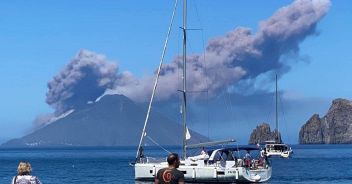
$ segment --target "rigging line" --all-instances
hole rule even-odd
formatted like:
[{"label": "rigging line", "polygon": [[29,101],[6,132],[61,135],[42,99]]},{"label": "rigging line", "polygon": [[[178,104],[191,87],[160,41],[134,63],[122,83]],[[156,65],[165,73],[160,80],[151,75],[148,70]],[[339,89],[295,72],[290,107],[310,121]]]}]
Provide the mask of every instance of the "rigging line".
[{"label": "rigging line", "polygon": [[[180,79],[180,73],[181,73],[180,69],[180,65],[178,64],[177,65],[177,88],[180,88],[181,84]],[[180,41],[177,41],[177,53],[175,61],[176,59],[176,63],[180,63],[179,62],[178,60],[180,56]],[[180,31],[176,32],[178,33],[177,38],[181,37],[180,36]],[[179,102],[181,105],[181,101],[179,98]],[[182,39],[177,39],[180,40]]]},{"label": "rigging line", "polygon": [[210,141],[210,133],[209,128],[210,130],[209,119],[209,115],[210,117],[209,112],[209,99],[208,101],[209,96],[209,92],[207,90],[207,127],[208,131],[207,129],[208,137],[208,141]]},{"label": "rigging line", "polygon": [[[270,99],[267,107],[268,111],[268,113],[266,117],[266,120],[269,121],[265,123],[268,123],[271,131],[272,131],[272,127],[273,129],[272,125],[273,119],[272,120],[273,115],[275,117],[275,116],[274,112],[272,108],[274,106],[275,109],[275,104],[272,102],[275,102],[275,92],[271,93],[273,92],[269,92]],[[274,122],[275,120],[275,119],[274,117]]]},{"label": "rigging line", "polygon": [[146,137],[156,145],[168,153],[171,154],[171,152],[159,144],[153,139],[149,136]]},{"label": "rigging line", "polygon": [[190,31],[199,31],[203,29],[200,28],[190,28],[192,29],[189,28],[185,30]]},{"label": "rigging line", "polygon": [[235,115],[232,102],[231,97],[229,93],[230,92],[227,92],[228,96],[228,99],[230,108],[230,112],[231,120],[232,118],[235,122]]},{"label": "rigging line", "polygon": [[[228,103],[228,95],[225,95],[224,98],[223,98],[226,109],[230,115],[231,117],[231,115],[230,112],[231,114],[230,109]],[[228,92],[225,93],[228,94]]]},{"label": "rigging line", "polygon": [[[178,95],[179,100],[178,101],[178,105],[177,107],[179,114],[177,115],[178,119],[177,117],[177,122],[181,122],[182,117],[181,113],[182,105],[181,95]],[[180,66],[178,63],[177,68],[177,88],[180,88],[181,84],[180,79],[180,75],[182,71],[180,70]],[[177,55],[176,60],[178,60],[180,55],[180,43],[182,39],[176,39],[180,41],[177,41]],[[177,38],[180,38],[180,31],[176,32],[178,33]],[[178,92],[181,90],[177,90]]]},{"label": "rigging line", "polygon": [[226,105],[226,109],[228,112],[226,113],[229,113],[231,119],[235,119],[233,117],[232,110],[233,112],[232,108],[228,91],[226,91],[226,93],[223,99],[224,99],[225,107]]},{"label": "rigging line", "polygon": [[[195,12],[196,12],[196,16],[201,28],[193,29],[188,28],[185,30],[201,31],[202,35],[202,42],[203,56],[203,60],[205,64],[204,65],[205,73],[207,73],[207,66],[205,60],[206,62],[205,51],[205,47],[204,34],[203,25],[201,21],[200,20],[197,6],[195,2],[196,1],[191,1],[191,5],[194,6]],[[209,90],[208,92],[209,87],[207,77],[205,77],[206,90],[202,91],[187,91],[188,93],[203,92],[207,92],[206,97],[207,95],[207,122],[208,136],[209,141],[210,139],[209,131],[210,127],[209,125],[210,120],[209,115],[210,110],[209,109]],[[194,50],[192,48],[192,45],[189,44],[189,45],[190,50]],[[188,41],[188,38],[187,39]]]},{"label": "rigging line", "polygon": [[[201,31],[202,45],[203,51],[203,55],[204,69],[206,76],[207,76],[208,71],[207,70],[206,50],[205,47],[205,36],[203,22],[201,21],[199,13],[198,8],[196,1],[194,1],[193,6],[194,4],[197,19],[200,25],[200,29],[196,29]],[[206,93],[207,97],[206,99],[207,101],[207,112],[208,136],[209,141],[210,139],[210,120],[210,116],[209,111],[210,113],[209,104],[209,83],[208,79],[209,78],[205,77],[206,90],[207,94]]]},{"label": "rigging line", "polygon": [[[275,107],[275,91],[274,89],[274,92],[270,91],[267,91],[267,93],[263,93],[265,98],[265,99],[269,100],[263,104],[264,109],[267,109],[266,112],[263,113],[266,115],[263,115],[265,118],[262,123],[267,123],[269,125],[270,129],[271,132],[273,129],[272,125],[273,121],[272,117],[275,116],[274,112],[272,108],[273,107]],[[275,86],[273,88],[275,89]]]},{"label": "rigging line", "polygon": [[[208,131],[208,138],[210,141],[210,116],[209,112],[210,114],[209,99],[209,82],[207,77],[205,77],[205,83],[207,91],[207,99],[206,97],[207,103],[207,115]],[[202,36],[203,53],[204,69],[206,75],[208,74],[208,70],[207,67],[208,69],[206,57],[205,51],[206,53],[205,46],[204,32],[205,31],[201,30]]]},{"label": "rigging line", "polygon": [[238,158],[240,158],[239,145],[237,141],[236,140],[237,153]]},{"label": "rigging line", "polygon": [[147,114],[145,120],[143,129],[142,133],[138,147],[136,155],[136,160],[138,160],[140,148],[142,144],[146,131],[146,127],[148,122],[150,111],[151,113],[151,108],[154,97],[156,90],[161,69],[164,59],[166,51],[168,44],[170,34],[177,8],[178,0],[175,0],[175,2],[171,19],[164,45],[160,60],[160,65],[159,63],[158,71],[156,76],[154,85],[148,108]]},{"label": "rigging line", "polygon": [[202,21],[200,19],[198,8],[196,2],[193,3],[195,4],[193,4],[195,8],[196,16],[198,21],[200,25],[200,27],[203,27]]},{"label": "rigging line", "polygon": [[205,93],[209,91],[207,90],[203,90],[199,91],[186,91],[189,93]]},{"label": "rigging line", "polygon": [[193,150],[192,155],[195,155],[199,153],[199,150],[195,150],[197,149]]},{"label": "rigging line", "polygon": [[187,120],[187,101],[186,97],[187,85],[186,81],[187,71],[187,61],[187,36],[186,32],[187,26],[187,0],[183,0],[183,19],[182,23],[183,39],[183,52],[182,56],[183,62],[183,73],[182,77],[183,81],[183,98],[182,113],[183,131],[183,135],[182,154],[184,159],[186,159],[187,155],[187,151],[186,147],[187,141],[186,136],[187,126],[186,128]]},{"label": "rigging line", "polygon": [[281,111],[283,120],[285,127],[286,136],[288,140],[288,142],[291,142],[290,137],[288,133],[288,130],[287,121],[285,117],[283,102],[282,98],[279,97],[279,101],[281,106]]}]

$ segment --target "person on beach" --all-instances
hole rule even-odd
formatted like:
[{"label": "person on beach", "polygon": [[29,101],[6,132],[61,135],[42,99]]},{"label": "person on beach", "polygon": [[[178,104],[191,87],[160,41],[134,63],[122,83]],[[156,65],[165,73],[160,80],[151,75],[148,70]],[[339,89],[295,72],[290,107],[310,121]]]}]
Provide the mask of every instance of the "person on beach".
[{"label": "person on beach", "polygon": [[166,168],[160,169],[157,174],[155,180],[155,184],[184,184],[184,174],[180,171],[176,169],[180,166],[180,162],[178,154],[174,153],[172,153],[167,157],[168,167]]},{"label": "person on beach", "polygon": [[31,173],[32,169],[30,163],[28,162],[20,162],[18,166],[17,173],[17,175],[13,177],[12,183],[10,184],[42,184],[40,180],[35,176],[32,176]]}]

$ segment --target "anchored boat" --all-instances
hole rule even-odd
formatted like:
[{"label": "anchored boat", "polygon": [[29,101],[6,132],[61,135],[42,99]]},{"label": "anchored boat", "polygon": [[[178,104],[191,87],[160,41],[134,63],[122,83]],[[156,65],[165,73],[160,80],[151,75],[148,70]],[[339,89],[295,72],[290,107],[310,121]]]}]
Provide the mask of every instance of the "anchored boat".
[{"label": "anchored boat", "polygon": [[[229,147],[225,148],[221,148],[208,151],[209,159],[192,159],[195,157],[188,157],[182,161],[178,169],[184,173],[185,179],[186,182],[201,183],[208,183],[219,182],[223,183],[244,182],[265,182],[270,179],[272,170],[270,162],[266,157],[259,157],[258,159],[254,159],[243,157],[245,152],[259,152],[259,148],[247,147]],[[158,170],[167,167],[167,161],[160,162],[156,162],[149,158],[135,164],[135,179],[145,181],[153,181]]]},{"label": "anchored boat", "polygon": [[292,148],[285,144],[281,143],[277,143],[274,141],[266,141],[265,148],[265,155],[268,157],[274,156],[278,157],[287,158],[293,153]]},{"label": "anchored boat", "polygon": [[[204,143],[193,145],[188,145],[189,133],[186,124],[187,103],[186,98],[186,33],[187,29],[186,24],[187,0],[183,0],[183,24],[182,28],[183,32],[183,88],[181,92],[183,97],[182,108],[183,132],[183,142],[181,163],[178,169],[184,173],[186,183],[187,182],[199,182],[203,183],[210,182],[220,182],[224,183],[243,182],[264,182],[270,180],[272,170],[270,162],[265,155],[259,154],[255,158],[248,153],[257,151],[259,153],[259,149],[255,147],[241,147],[235,146],[222,148],[212,149],[208,151],[203,151],[200,155],[188,156],[186,150],[226,144],[228,143],[235,142],[235,140],[217,141]],[[175,5],[167,35],[158,70],[145,121],[141,136],[136,155],[135,163],[132,164],[135,170],[135,179],[143,181],[153,181],[159,169],[167,167],[166,157],[161,159],[150,158],[145,156],[142,145],[145,137],[146,137],[146,129],[148,122],[150,112],[161,69],[170,31],[178,2],[176,0]]]},{"label": "anchored boat", "polygon": [[264,154],[268,157],[273,157],[271,156],[277,157],[288,158],[293,152],[292,148],[282,142],[280,132],[279,134],[278,121],[278,93],[277,74],[276,77],[276,85],[275,89],[276,105],[276,123],[275,136],[276,134],[275,140],[271,141],[266,141],[265,143]]}]

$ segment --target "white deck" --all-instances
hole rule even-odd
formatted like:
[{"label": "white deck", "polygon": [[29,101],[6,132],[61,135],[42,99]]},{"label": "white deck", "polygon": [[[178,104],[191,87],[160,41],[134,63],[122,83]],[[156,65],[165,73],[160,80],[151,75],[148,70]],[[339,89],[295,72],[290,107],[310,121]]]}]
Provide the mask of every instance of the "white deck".
[{"label": "white deck", "polygon": [[[219,149],[213,151],[209,159],[204,159],[194,160],[195,157],[190,157],[186,160],[182,160],[179,168],[177,169],[184,173],[185,179],[188,182],[202,183],[213,182],[231,183],[234,182],[263,182],[268,181],[271,177],[271,166],[269,162],[265,161],[260,164],[258,160],[252,159],[250,166],[245,166],[244,160],[231,157],[227,160],[220,160],[214,159],[216,155],[222,154],[223,149]],[[142,162],[134,164],[135,170],[135,179],[145,181],[153,181],[158,171],[159,170],[168,166],[167,162],[153,162],[153,160],[149,158],[145,158]]]}]

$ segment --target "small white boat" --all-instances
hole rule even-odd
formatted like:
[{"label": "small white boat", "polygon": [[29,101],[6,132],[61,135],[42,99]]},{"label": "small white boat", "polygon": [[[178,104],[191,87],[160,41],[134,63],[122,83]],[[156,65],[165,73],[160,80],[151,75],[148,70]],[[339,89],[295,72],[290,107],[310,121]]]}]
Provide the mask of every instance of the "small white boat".
[{"label": "small white boat", "polygon": [[278,93],[277,74],[276,77],[276,85],[275,89],[276,105],[276,127],[275,132],[276,138],[275,136],[275,141],[265,141],[265,147],[263,151],[263,154],[268,157],[272,157],[272,156],[276,157],[289,158],[293,152],[291,147],[290,147],[282,142],[280,132],[279,134],[278,121]]},{"label": "small white boat", "polygon": [[267,141],[265,145],[264,152],[265,156],[270,157],[274,156],[275,157],[279,157],[286,158],[290,157],[293,151],[292,150],[288,145],[281,143],[275,143],[275,141]]}]

